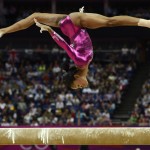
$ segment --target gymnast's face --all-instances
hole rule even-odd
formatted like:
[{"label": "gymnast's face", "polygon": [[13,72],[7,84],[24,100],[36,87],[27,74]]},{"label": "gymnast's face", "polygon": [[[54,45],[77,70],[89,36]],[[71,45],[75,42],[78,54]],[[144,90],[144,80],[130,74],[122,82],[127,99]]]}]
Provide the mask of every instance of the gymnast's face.
[{"label": "gymnast's face", "polygon": [[75,80],[73,82],[71,88],[74,89],[84,88],[88,86],[88,82],[86,78],[87,77],[83,77],[78,75],[74,75]]}]

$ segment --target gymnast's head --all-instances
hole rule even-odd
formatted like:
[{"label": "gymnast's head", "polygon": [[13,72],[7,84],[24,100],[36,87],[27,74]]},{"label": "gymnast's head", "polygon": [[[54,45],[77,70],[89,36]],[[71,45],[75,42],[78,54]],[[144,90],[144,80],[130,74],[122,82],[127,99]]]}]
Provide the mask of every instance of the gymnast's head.
[{"label": "gymnast's head", "polygon": [[80,75],[80,70],[75,66],[72,67],[68,69],[64,69],[63,80],[65,85],[70,88],[73,89],[75,89],[84,88],[88,86],[88,82],[86,76]]}]

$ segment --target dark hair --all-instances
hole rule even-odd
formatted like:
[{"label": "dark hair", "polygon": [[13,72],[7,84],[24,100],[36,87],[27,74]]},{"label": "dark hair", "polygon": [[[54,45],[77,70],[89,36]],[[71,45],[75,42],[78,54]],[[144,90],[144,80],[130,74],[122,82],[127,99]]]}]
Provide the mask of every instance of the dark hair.
[{"label": "dark hair", "polygon": [[74,80],[75,80],[74,76],[77,72],[78,70],[75,66],[69,67],[69,66],[68,62],[67,64],[63,64],[63,74],[62,78],[63,76],[63,81],[66,86],[70,88],[71,88],[71,86]]}]

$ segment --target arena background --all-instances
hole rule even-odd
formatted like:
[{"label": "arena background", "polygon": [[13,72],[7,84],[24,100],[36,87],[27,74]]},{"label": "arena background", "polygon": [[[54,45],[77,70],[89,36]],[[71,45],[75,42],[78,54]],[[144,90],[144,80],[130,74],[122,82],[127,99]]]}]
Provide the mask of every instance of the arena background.
[{"label": "arena background", "polygon": [[[149,127],[150,123],[150,60],[150,42],[149,38],[150,34],[150,29],[139,27],[125,27],[103,28],[88,31],[92,38],[94,49],[94,59],[90,66],[89,79],[90,85],[87,89],[73,91],[65,87],[61,79],[61,64],[68,58],[65,52],[54,43],[48,33],[40,34],[39,29],[34,25],[26,30],[6,35],[0,39],[0,123],[1,127],[16,126],[33,126],[64,127],[68,126],[75,127],[124,127]],[[63,13],[67,14],[72,12],[79,11],[80,7],[85,6],[85,12],[98,13],[108,16],[121,15],[127,15],[150,19],[150,0],[60,0],[0,0],[0,27],[6,27],[20,20],[35,12],[59,13]],[[136,149],[136,146],[126,147],[128,146],[116,146],[115,149]],[[75,148],[62,148],[65,149],[92,149],[87,146],[82,146]],[[99,147],[96,149],[113,149],[113,147]],[[58,28],[54,29],[67,40]],[[47,149],[62,149],[54,146]],[[0,149],[9,149],[4,146]],[[140,148],[146,150],[147,146]]]}]

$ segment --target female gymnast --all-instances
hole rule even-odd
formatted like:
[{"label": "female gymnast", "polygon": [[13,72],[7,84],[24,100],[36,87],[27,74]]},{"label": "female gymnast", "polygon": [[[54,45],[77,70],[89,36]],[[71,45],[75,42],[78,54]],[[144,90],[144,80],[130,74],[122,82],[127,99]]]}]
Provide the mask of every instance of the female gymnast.
[{"label": "female gymnast", "polygon": [[[73,89],[83,88],[88,86],[87,76],[88,72],[88,67],[93,57],[93,49],[91,40],[86,30],[86,28],[90,29],[94,29],[104,27],[127,26],[139,26],[146,27],[150,28],[150,20],[128,16],[120,16],[108,17],[93,13],[84,13],[83,11],[83,7],[82,7],[80,12],[75,12],[68,15],[64,14],[60,14],[38,13],[34,13],[28,17],[8,27],[0,29],[0,37],[1,37],[6,34],[14,32],[25,29],[36,23],[37,26],[41,28],[41,32],[44,31],[48,31],[57,44],[63,48],[74,62],[75,63],[75,67],[71,67],[68,71],[67,69],[66,72],[64,76],[64,80],[67,86]],[[70,41],[70,45],[56,33],[51,27],[59,27],[64,34],[69,37]]]}]

